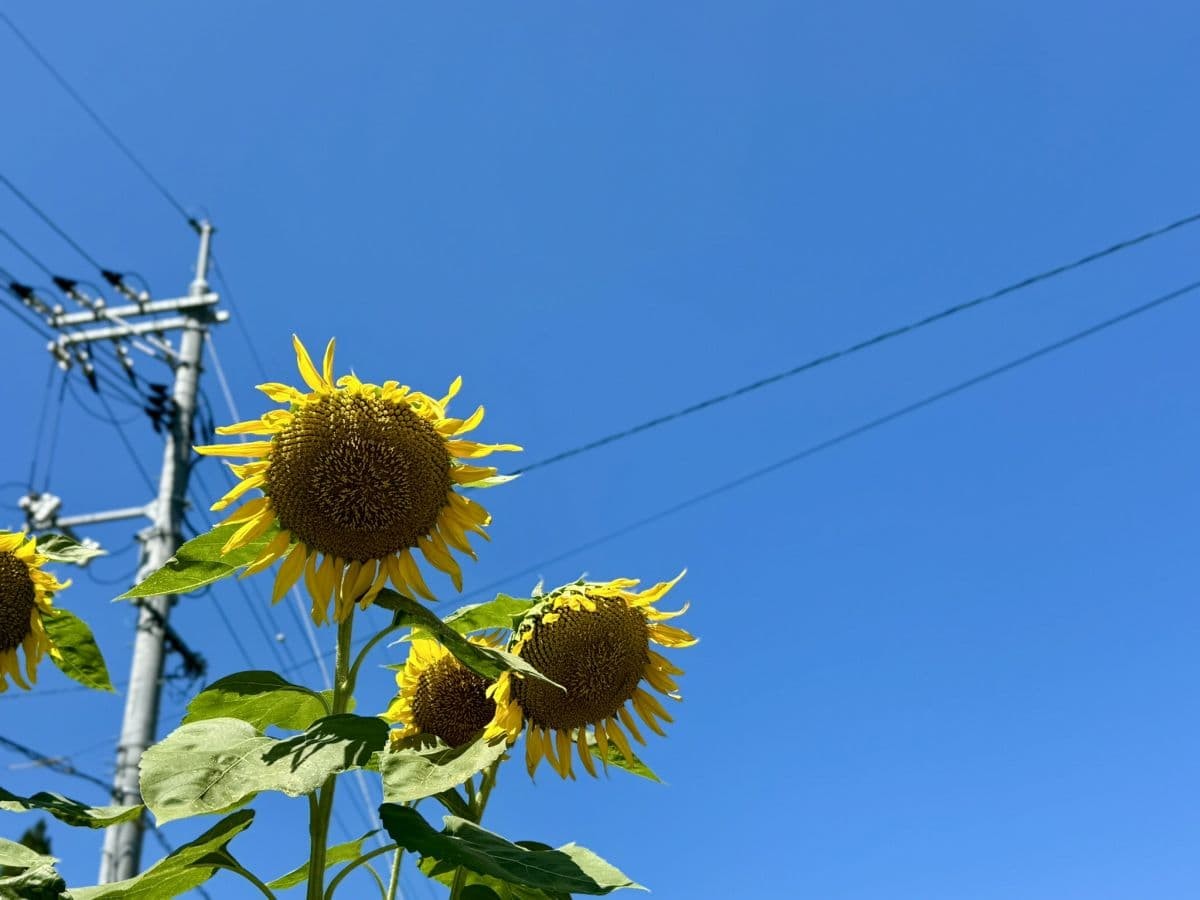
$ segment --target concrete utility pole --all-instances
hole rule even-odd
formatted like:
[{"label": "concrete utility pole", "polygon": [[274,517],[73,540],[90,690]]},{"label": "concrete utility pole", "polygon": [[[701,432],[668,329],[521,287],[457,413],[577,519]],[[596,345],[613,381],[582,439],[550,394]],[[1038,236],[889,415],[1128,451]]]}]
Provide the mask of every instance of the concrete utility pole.
[{"label": "concrete utility pole", "polygon": [[[125,322],[106,331],[120,331],[120,337],[179,328],[182,332],[178,351],[172,354],[174,366],[173,411],[167,432],[157,500],[153,507],[152,526],[139,535],[143,545],[138,582],[163,565],[174,553],[182,541],[182,523],[185,506],[203,342],[209,326],[228,316],[215,310],[216,296],[209,291],[207,276],[213,227],[202,221],[195,278],[185,299],[155,302],[153,312],[183,312],[183,317],[136,324]],[[158,596],[141,601],[113,788],[114,801],[121,804],[140,803],[139,764],[143,752],[155,740],[168,631],[167,621],[174,597]],[[100,870],[100,882],[109,884],[138,874],[145,826],[142,818],[106,830]],[[121,310],[120,315],[137,316],[140,310]]]}]

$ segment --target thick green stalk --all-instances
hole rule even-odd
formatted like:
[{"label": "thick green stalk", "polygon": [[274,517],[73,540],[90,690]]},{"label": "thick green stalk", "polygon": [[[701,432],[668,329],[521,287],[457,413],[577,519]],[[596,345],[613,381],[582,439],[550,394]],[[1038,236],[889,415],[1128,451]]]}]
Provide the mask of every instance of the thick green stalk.
[{"label": "thick green stalk", "polygon": [[399,884],[399,880],[401,863],[404,852],[402,848],[397,848],[394,855],[389,883],[386,896],[386,900],[395,900]]},{"label": "thick green stalk", "polygon": [[[502,757],[494,762],[484,771],[478,791],[472,789],[469,793],[470,819],[477,825],[481,823],[484,812],[497,778],[498,769],[503,759]],[[467,869],[460,867],[456,870],[454,879],[451,887],[450,900],[459,900],[466,885]]]},{"label": "thick green stalk", "polygon": [[[323,900],[328,834],[335,790],[336,776],[331,775],[319,790],[315,816],[310,817],[310,836],[311,844],[307,894],[308,900]],[[353,690],[353,680],[351,672],[351,645],[354,607],[338,627],[335,663],[333,707],[332,714],[337,715],[346,713]]]}]

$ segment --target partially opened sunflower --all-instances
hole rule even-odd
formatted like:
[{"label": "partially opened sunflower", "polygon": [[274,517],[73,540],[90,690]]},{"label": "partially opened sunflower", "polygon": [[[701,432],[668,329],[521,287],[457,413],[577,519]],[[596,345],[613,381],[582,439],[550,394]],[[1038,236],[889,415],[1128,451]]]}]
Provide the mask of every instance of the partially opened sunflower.
[{"label": "partially opened sunflower", "polygon": [[550,592],[523,620],[508,648],[566,691],[544,682],[504,673],[490,691],[498,709],[485,734],[490,739],[515,740],[524,728],[527,767],[532,777],[543,756],[563,778],[574,777],[571,758],[574,749],[587,773],[596,775],[589,743],[594,741],[606,766],[610,740],[629,761],[634,756],[625,732],[644,745],[638,719],[658,735],[666,736],[660,723],[673,721],[658,699],[642,685],[675,700],[681,700],[674,677],[683,672],[651,647],[682,648],[696,644],[696,637],[664,622],[685,612],[688,605],[674,612],[662,612],[653,606],[678,582],[681,576],[636,593],[637,580],[621,579],[599,583],[577,582]]},{"label": "partially opened sunflower", "polygon": [[[427,638],[413,638],[407,660],[396,676],[398,693],[383,715],[384,719],[401,727],[392,731],[393,743],[406,738],[424,734],[436,736],[451,747],[459,747],[469,742],[491,722],[496,712],[496,704],[488,694],[491,682],[463,665],[438,641]],[[492,637],[470,636],[469,641],[482,646],[497,647],[500,642]]]},{"label": "partially opened sunflower", "polygon": [[219,435],[261,435],[265,440],[197,447],[202,454],[253,459],[230,467],[240,480],[212,509],[223,510],[255,488],[263,495],[245,503],[224,521],[241,525],[224,546],[226,553],[278,529],[244,574],[253,574],[282,559],[273,588],[275,603],[303,576],[312,600],[312,616],[319,625],[327,620],[330,598],[334,600],[334,620],[342,622],[359,599],[365,609],[389,581],[400,591],[435,599],[417,566],[415,550],[432,566],[448,574],[458,591],[462,589],[461,571],[451,549],[475,558],[467,537],[471,531],[483,536],[491,517],[480,505],[456,492],[458,488],[486,486],[504,480],[495,469],[466,463],[498,451],[521,450],[514,444],[483,444],[460,437],[482,423],[482,406],[466,419],[450,418],[446,408],[462,384],[457,378],[445,396],[438,400],[391,380],[379,385],[362,382],[351,373],[334,380],[334,340],[329,342],[319,371],[298,337],[292,337],[300,374],[309,392],[277,382],[258,386],[269,398],[289,407],[266,412],[259,419],[217,429]]},{"label": "partially opened sunflower", "polygon": [[[36,680],[36,668],[46,652],[57,653],[43,622],[44,617],[54,616],[53,599],[55,593],[69,586],[70,582],[61,582],[41,568],[48,559],[37,553],[35,539],[19,532],[14,533],[0,532],[0,693],[8,689],[6,676],[27,691]],[[20,648],[24,653],[24,678],[17,652]]]}]

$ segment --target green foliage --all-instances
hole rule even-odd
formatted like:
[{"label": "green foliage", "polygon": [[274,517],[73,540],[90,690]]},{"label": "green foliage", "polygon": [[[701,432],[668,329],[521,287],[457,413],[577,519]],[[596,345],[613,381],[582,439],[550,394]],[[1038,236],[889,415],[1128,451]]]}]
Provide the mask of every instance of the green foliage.
[{"label": "green foliage", "polygon": [[526,661],[508,652],[474,644],[458,631],[442,622],[440,618],[419,603],[390,589],[383,589],[375,603],[398,614],[404,625],[426,632],[435,638],[464,665],[489,680],[494,680],[507,671],[513,671],[542,681],[562,689],[562,686],[545,677]]},{"label": "green foliage", "polygon": [[503,740],[490,743],[481,737],[471,743],[459,748],[451,748],[439,740],[426,734],[407,739],[396,748],[386,750],[381,754],[379,762],[383,780],[385,802],[400,803],[419,800],[457,787],[504,755],[506,747]]},{"label": "green foliage", "polygon": [[15,875],[0,878],[0,900],[75,900],[79,894],[66,894],[66,883],[51,864],[44,864],[23,871]]},{"label": "green foliage", "polygon": [[381,719],[342,714],[319,719],[305,732],[284,740],[267,737],[248,722],[231,718],[215,718],[184,724],[143,754],[141,765],[141,788],[143,799],[160,824],[191,816],[225,812],[246,803],[261,791],[278,791],[295,798],[315,791],[331,775],[368,765],[372,754],[386,746],[388,727]]},{"label": "green foliage", "polygon": [[[364,842],[377,832],[371,831],[357,839],[327,848],[326,856],[326,865],[331,866],[344,862],[349,862],[356,859],[361,855]],[[309,866],[309,860],[305,862],[287,874],[267,883],[268,887],[273,890],[284,890],[303,884],[308,880]]]},{"label": "green foliage", "polygon": [[213,876],[220,865],[237,864],[227,849],[228,842],[251,825],[255,813],[251,810],[243,810],[228,816],[192,842],[184,845],[140,874],[127,880],[104,885],[71,889],[71,900],[160,900],[179,896],[203,884]]},{"label": "green foliage", "polygon": [[250,544],[227,553],[222,552],[222,547],[237,530],[239,523],[218,526],[184,543],[163,566],[117,599],[132,599],[155,596],[184,594],[227,577],[254,560],[278,531],[274,526]]},{"label": "green foliage", "polygon": [[613,741],[609,741],[607,747],[607,756],[602,754],[593,734],[589,733],[587,737],[588,748],[593,756],[602,762],[606,759],[608,764],[657,783],[663,782],[636,754],[627,759]]},{"label": "green foliage", "polygon": [[183,720],[184,724],[218,718],[237,718],[261,730],[274,726],[297,731],[305,729],[330,712],[327,702],[321,695],[307,688],[290,683],[274,672],[254,670],[232,674],[220,679],[207,687],[190,702]]},{"label": "green foliage", "polygon": [[465,606],[446,617],[444,624],[463,635],[489,629],[513,629],[523,616],[535,605],[536,601],[529,599],[520,599],[499,593],[493,600],[484,603]]},{"label": "green foliage", "polygon": [[443,831],[437,832],[414,809],[386,802],[379,810],[385,828],[399,846],[436,861],[435,872],[459,867],[518,886],[553,892],[603,895],[620,888],[638,888],[642,887],[586,848],[571,844],[555,849],[544,849],[544,845],[519,844],[511,842],[464,819],[452,816],[445,817]]},{"label": "green foliage", "polygon": [[132,820],[141,814],[141,805],[93,807],[54,793],[40,792],[29,797],[21,797],[0,788],[0,810],[14,812],[38,810],[47,812],[68,825],[80,827],[101,828]]},{"label": "green foliage", "polygon": [[[460,896],[465,900],[491,898],[502,900],[570,900],[570,894],[559,891],[550,891],[540,890],[526,886],[518,886],[502,880],[473,872],[467,872],[465,876],[466,887]],[[454,881],[457,867],[448,866],[431,858],[420,861],[419,869],[428,877],[450,888]],[[521,845],[529,845],[533,842],[517,842]]]},{"label": "green foliage", "polygon": [[50,654],[51,661],[69,678],[91,689],[110,692],[114,690],[103,656],[90,629],[84,621],[65,609],[58,608],[53,615],[43,616],[43,624],[54,646]]},{"label": "green foliage", "polygon": [[46,533],[36,538],[36,546],[38,554],[47,557],[50,561],[73,564],[84,564],[90,560],[99,556],[107,555],[107,552],[97,546],[87,546],[77,542],[73,539],[62,534]]},{"label": "green foliage", "polygon": [[17,870],[22,870],[41,865],[53,865],[57,860],[53,857],[46,855],[31,848],[23,842],[14,842],[0,837],[0,866]]}]

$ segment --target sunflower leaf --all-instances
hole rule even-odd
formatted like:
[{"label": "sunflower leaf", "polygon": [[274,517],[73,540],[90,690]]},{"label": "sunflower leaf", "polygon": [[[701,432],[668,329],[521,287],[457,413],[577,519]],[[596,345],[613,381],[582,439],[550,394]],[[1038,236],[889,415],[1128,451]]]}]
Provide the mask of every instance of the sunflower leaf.
[{"label": "sunflower leaf", "polygon": [[0,877],[0,900],[61,900],[68,895],[66,891],[67,887],[65,882],[52,865],[46,864],[37,866],[7,877]]},{"label": "sunflower leaf", "polygon": [[226,553],[221,548],[239,528],[240,522],[225,525],[221,525],[184,543],[166,563],[137,585],[116,599],[121,600],[155,596],[184,594],[227,577],[254,561],[277,532],[277,527],[273,525],[263,535],[246,545]]},{"label": "sunflower leaf", "polygon": [[385,802],[380,808],[380,814],[385,828],[399,846],[445,865],[462,867],[472,872],[497,879],[508,884],[553,892],[603,895],[620,888],[642,888],[620,871],[587,849],[571,843],[556,849],[543,849],[544,845],[523,845],[511,842],[464,819],[452,816],[444,817],[444,830],[437,832],[413,808]]},{"label": "sunflower leaf", "polygon": [[453,749],[430,735],[419,735],[408,738],[395,747],[384,751],[380,758],[385,802],[401,803],[418,800],[453,789],[490,765],[504,754],[506,748],[503,739],[490,743],[481,736],[471,743]]},{"label": "sunflower leaf", "polygon": [[[499,879],[467,871],[464,879],[466,886],[462,896],[467,900],[474,896],[479,898],[494,897],[500,900],[571,900],[570,894],[558,891],[539,890],[525,886],[517,886]],[[458,867],[441,863],[431,858],[421,859],[418,867],[426,876],[448,887],[452,887]],[[533,850],[532,842],[515,842],[521,846],[526,846]],[[491,892],[484,895],[483,890]]]},{"label": "sunflower leaf", "polygon": [[0,866],[23,870],[44,865],[51,866],[58,861],[56,858],[39,853],[23,844],[2,838],[0,838]]},{"label": "sunflower leaf", "polygon": [[518,621],[535,605],[535,601],[516,598],[499,593],[493,600],[484,603],[465,606],[446,617],[445,624],[461,634],[466,634],[477,631],[500,628],[511,630]]},{"label": "sunflower leaf", "polygon": [[440,618],[419,603],[390,589],[384,589],[375,600],[376,604],[397,613],[402,625],[427,633],[438,641],[465,666],[489,680],[494,680],[507,671],[513,671],[544,682],[565,691],[563,687],[540,673],[528,662],[513,654],[493,648],[472,643],[454,628],[442,622]]},{"label": "sunflower leaf", "polygon": [[329,714],[330,710],[321,695],[307,688],[289,682],[273,672],[255,670],[232,674],[220,679],[205,688],[188,705],[183,724],[217,718],[227,717],[239,719],[262,731],[272,725],[291,730],[301,731],[309,727],[318,719]]},{"label": "sunflower leaf", "polygon": [[147,807],[154,813],[159,824],[191,816],[226,812],[244,804],[261,791],[277,791],[296,798],[314,792],[331,775],[368,765],[372,754],[386,746],[388,727],[384,720],[343,714],[320,718],[302,733],[279,741],[266,735],[247,722],[233,718],[214,718],[186,723],[144,753],[141,763],[141,791]]},{"label": "sunflower leaf", "polygon": [[108,554],[95,543],[80,543],[71,538],[61,534],[47,533],[37,537],[36,542],[37,552],[52,561],[58,562],[84,565],[93,558]]},{"label": "sunflower leaf", "polygon": [[663,783],[661,778],[635,754],[628,758],[624,755],[614,742],[608,741],[606,755],[601,752],[593,733],[589,732],[587,736],[588,749],[595,758],[601,761],[657,783]]},{"label": "sunflower leaf", "polygon": [[57,668],[74,681],[91,689],[108,692],[115,692],[102,654],[89,627],[79,618],[65,609],[59,608],[51,615],[43,615],[43,625],[54,646],[50,653],[51,660]]},{"label": "sunflower leaf", "polygon": [[[373,830],[365,834],[360,838],[327,848],[325,865],[330,866],[344,862],[349,862],[358,858],[362,853],[362,847],[365,841],[375,834],[377,830]],[[271,890],[286,890],[308,881],[309,861],[307,860],[302,864],[290,872],[266,884]]]},{"label": "sunflower leaf", "polygon": [[241,810],[225,818],[195,840],[182,846],[137,876],[123,881],[82,888],[73,888],[70,893],[72,900],[157,900],[168,897],[177,897],[207,882],[217,871],[216,862],[235,862],[227,849],[228,843],[251,824],[254,814],[254,810]]},{"label": "sunflower leaf", "polygon": [[135,819],[143,809],[141,805],[93,807],[63,796],[47,792],[40,792],[29,797],[21,797],[0,788],[0,811],[19,812],[34,810],[47,812],[68,825],[79,827],[101,828]]}]

